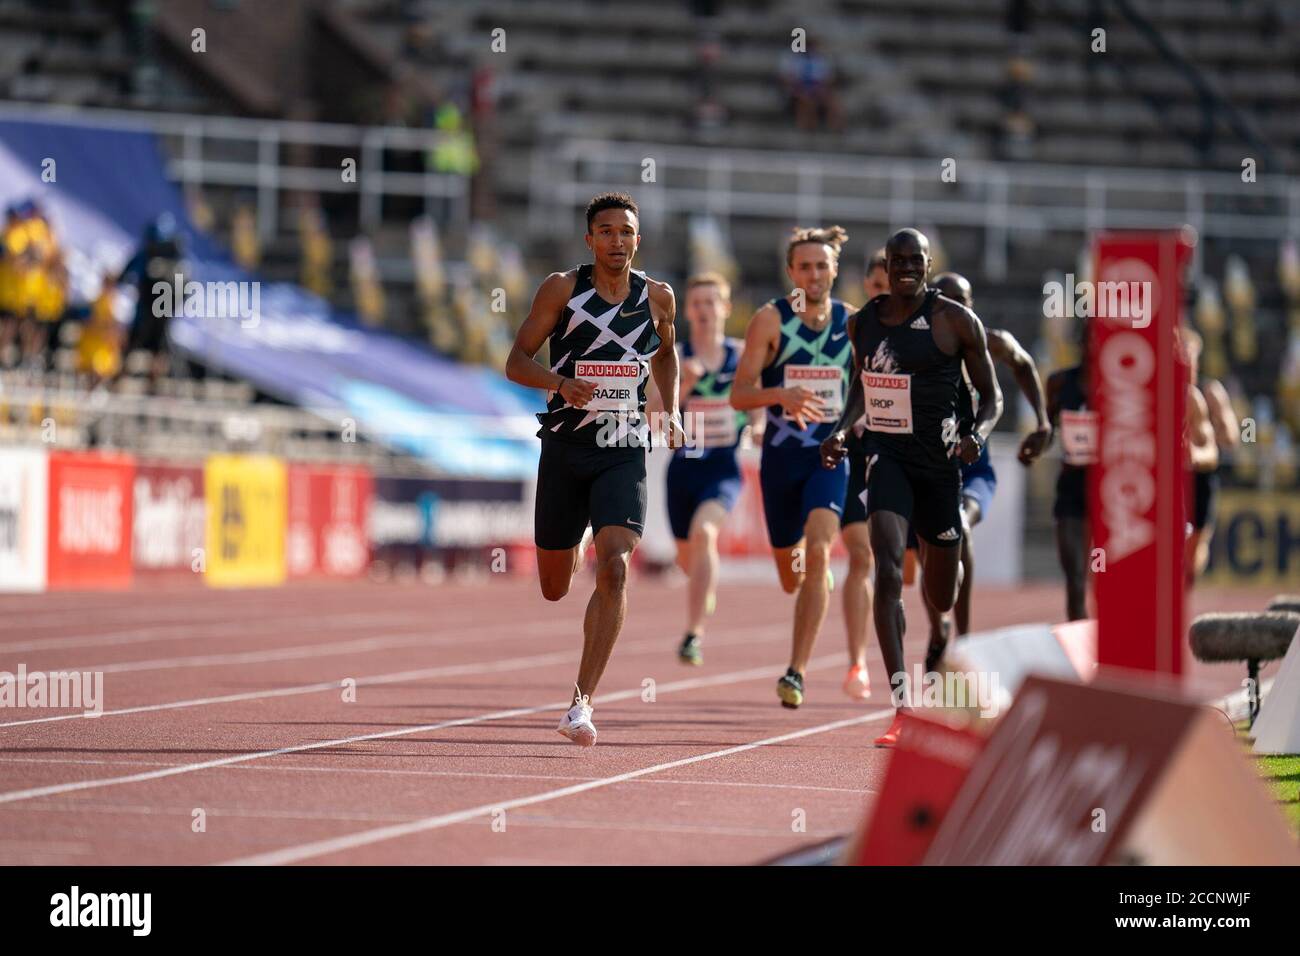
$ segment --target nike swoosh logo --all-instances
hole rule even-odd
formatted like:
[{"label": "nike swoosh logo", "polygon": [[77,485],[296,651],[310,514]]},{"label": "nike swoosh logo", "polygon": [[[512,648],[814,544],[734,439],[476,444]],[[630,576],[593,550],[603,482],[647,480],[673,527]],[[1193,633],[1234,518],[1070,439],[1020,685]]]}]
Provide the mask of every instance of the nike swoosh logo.
[{"label": "nike swoosh logo", "polygon": [[830,336],[830,341],[837,341],[845,336],[846,334],[845,332],[841,332],[841,333]]},{"label": "nike swoosh logo", "polygon": [[639,307],[630,312],[620,312],[618,317],[631,317],[637,315],[641,311],[640,307]]}]

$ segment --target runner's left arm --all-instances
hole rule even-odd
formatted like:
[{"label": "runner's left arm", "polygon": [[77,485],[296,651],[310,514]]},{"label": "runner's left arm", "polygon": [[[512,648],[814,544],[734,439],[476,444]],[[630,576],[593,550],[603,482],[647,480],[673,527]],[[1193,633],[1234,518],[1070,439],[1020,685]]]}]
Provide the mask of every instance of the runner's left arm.
[{"label": "runner's left arm", "polygon": [[1034,410],[1037,421],[1036,428],[1025,436],[1018,451],[1018,457],[1023,465],[1030,465],[1043,453],[1050,443],[1052,435],[1052,427],[1048,413],[1040,376],[1032,358],[1011,333],[1002,330],[986,329],[990,357],[1008,366],[1012,371],[1020,390]]},{"label": "runner's left arm", "polygon": [[675,344],[675,299],[671,286],[666,283],[650,280],[650,307],[656,330],[660,338],[659,348],[650,359],[651,372],[665,412],[669,416],[671,432],[668,437],[669,447],[678,448],[684,441],[679,410],[679,362]]},{"label": "runner's left arm", "polygon": [[954,318],[953,326],[959,343],[961,359],[980,398],[974,421],[974,434],[979,436],[978,446],[971,435],[963,437],[958,447],[958,455],[964,463],[971,464],[979,457],[980,449],[987,441],[1003,410],[1003,398],[994,373],[984,327],[974,312],[961,306],[953,304],[944,307]]}]

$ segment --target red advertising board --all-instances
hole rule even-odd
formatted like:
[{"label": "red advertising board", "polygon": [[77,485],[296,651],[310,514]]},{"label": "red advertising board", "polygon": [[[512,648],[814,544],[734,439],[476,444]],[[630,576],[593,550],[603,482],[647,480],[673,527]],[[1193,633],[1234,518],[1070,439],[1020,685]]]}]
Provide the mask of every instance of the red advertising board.
[{"label": "red advertising board", "polygon": [[1182,306],[1182,271],[1191,256],[1192,240],[1185,232],[1105,233],[1094,242],[1095,309],[1090,334],[1091,402],[1099,418],[1097,463],[1089,469],[1089,511],[1094,548],[1099,548],[1105,569],[1093,577],[1098,609],[1098,665],[1169,674],[1181,673],[1184,620],[1183,565],[1186,473],[1182,445],[1187,368],[1176,356],[1176,334]]},{"label": "red advertising board", "polygon": [[374,488],[373,476],[364,467],[348,466],[291,464],[288,471],[288,517],[285,556],[289,578],[320,576],[335,577],[355,577],[364,574],[369,561],[368,520]]},{"label": "red advertising board", "polygon": [[49,456],[48,585],[49,589],[128,588],[132,579],[131,550],[134,462],[132,457],[94,453],[54,452]]},{"label": "red advertising board", "polygon": [[853,842],[844,861],[856,865],[916,865],[921,862],[984,744],[983,738],[974,731],[955,727],[911,713],[904,713],[904,722],[897,747],[891,755],[883,786],[864,829]]},{"label": "red advertising board", "polygon": [[204,471],[200,462],[192,465],[141,461],[136,464],[133,500],[133,564],[136,572],[144,574],[182,573],[200,584],[203,576],[195,571],[196,552],[204,548],[205,525]]}]

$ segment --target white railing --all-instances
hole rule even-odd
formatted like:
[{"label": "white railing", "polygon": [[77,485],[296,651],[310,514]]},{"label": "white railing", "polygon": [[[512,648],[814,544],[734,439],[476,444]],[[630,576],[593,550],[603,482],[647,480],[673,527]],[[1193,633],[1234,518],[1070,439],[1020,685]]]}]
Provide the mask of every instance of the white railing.
[{"label": "white railing", "polygon": [[[412,442],[474,438],[532,441],[538,426],[533,415],[479,415],[410,411],[359,420],[342,408],[283,406],[219,397],[201,381],[160,379],[169,395],[143,394],[144,380],[122,379],[113,390],[88,388],[72,373],[35,373],[13,370],[0,372],[0,445],[44,445],[62,448],[102,447],[159,457],[241,451],[274,454],[292,460],[366,463],[392,473],[432,474],[433,470],[405,447]],[[253,392],[246,385],[230,383],[220,393]]]},{"label": "white railing", "polygon": [[[784,151],[743,150],[565,138],[550,149],[537,149],[532,162],[529,227],[538,236],[552,230],[600,189],[616,188],[631,191],[642,209],[643,228],[657,230],[668,216],[707,214],[721,219],[782,218],[810,223],[820,221],[887,223],[893,228],[922,224],[984,229],[984,272],[993,280],[1005,278],[1011,235],[1032,239],[1053,232],[1086,234],[1104,228],[1171,228],[1189,225],[1201,236],[1231,239],[1300,238],[1300,180],[1259,170],[1257,182],[1243,183],[1240,173],[1009,163],[956,159],[954,182],[942,182],[942,159],[911,160]],[[654,159],[654,182],[642,182],[646,159]]]},{"label": "white railing", "polygon": [[[294,190],[357,195],[360,225],[365,231],[379,224],[384,196],[424,197],[426,213],[440,215],[438,200],[451,203],[451,219],[463,225],[469,221],[469,178],[441,173],[384,171],[383,158],[386,152],[418,153],[422,159],[446,137],[441,132],[395,127],[364,127],[351,125],[119,110],[105,110],[6,102],[0,102],[0,119],[21,120],[149,131],[170,139],[168,174],[178,183],[197,185],[256,188],[258,229],[264,240],[276,233],[282,193]],[[353,148],[356,165],[355,181],[344,181],[341,166],[293,165],[282,155],[284,147]],[[211,155],[217,149],[235,157]]]}]

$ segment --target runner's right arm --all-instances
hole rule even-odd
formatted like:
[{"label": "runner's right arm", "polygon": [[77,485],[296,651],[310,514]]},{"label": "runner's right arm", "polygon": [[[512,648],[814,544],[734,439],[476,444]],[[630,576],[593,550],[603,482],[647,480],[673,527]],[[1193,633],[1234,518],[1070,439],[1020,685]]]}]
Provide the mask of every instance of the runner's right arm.
[{"label": "runner's right arm", "polygon": [[848,330],[850,341],[853,345],[853,358],[849,389],[842,415],[833,432],[822,444],[823,465],[828,468],[836,467],[846,454],[845,442],[849,430],[865,414],[865,397],[861,373],[863,364],[856,345],[856,313],[848,318]]},{"label": "runner's right arm", "polygon": [[570,273],[552,273],[539,287],[528,315],[519,330],[506,362],[505,372],[508,379],[523,386],[559,392],[568,403],[579,408],[584,407],[594,395],[594,385],[587,381],[567,378],[551,371],[534,358],[561,318],[566,304],[576,284],[576,274]]},{"label": "runner's right arm", "polygon": [[765,305],[753,314],[747,329],[744,347],[738,363],[729,399],[732,408],[743,411],[781,404],[801,428],[806,428],[808,418],[819,422],[822,403],[815,393],[805,388],[797,386],[791,388],[775,387],[764,388],[759,386],[762,370],[771,362],[780,341],[780,320],[775,308]]},{"label": "runner's right arm", "polygon": [[1050,443],[1053,427],[1047,413],[1042,386],[1037,368],[1032,358],[1011,333],[1002,330],[986,328],[989,354],[995,361],[1000,361],[1011,369],[1020,390],[1034,410],[1037,421],[1036,428],[1024,436],[1018,451],[1018,459],[1025,465],[1030,465],[1040,456]]}]

